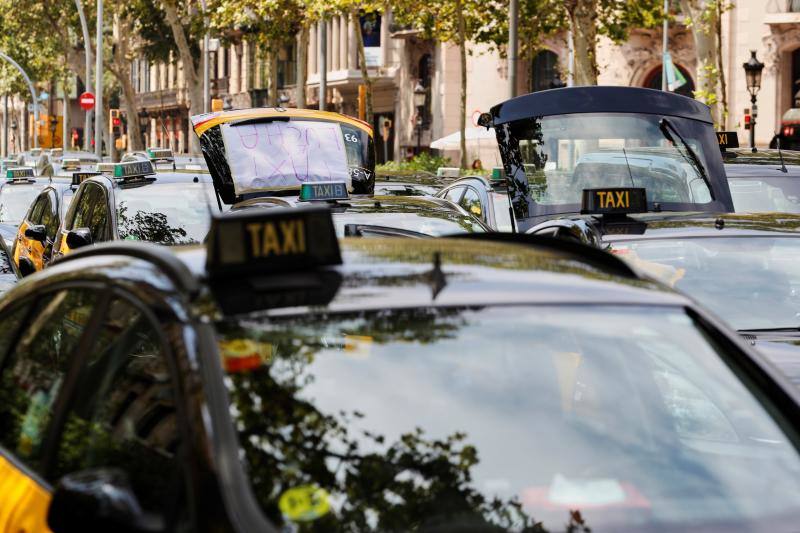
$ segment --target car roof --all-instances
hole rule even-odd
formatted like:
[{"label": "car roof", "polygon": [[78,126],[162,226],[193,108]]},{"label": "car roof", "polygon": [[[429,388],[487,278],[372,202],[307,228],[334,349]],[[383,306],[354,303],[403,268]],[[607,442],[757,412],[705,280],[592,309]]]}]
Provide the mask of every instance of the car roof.
[{"label": "car roof", "polygon": [[758,149],[756,153],[749,149],[740,148],[738,149],[727,149],[722,152],[723,161],[727,169],[737,167],[741,165],[781,166],[781,159],[787,167],[794,166],[800,166],[800,151],[788,150],[766,149]]},{"label": "car roof", "polygon": [[547,90],[526,94],[503,102],[491,108],[492,122],[495,125],[532,117],[579,113],[630,113],[653,114],[672,116],[712,123],[709,107],[699,101],[670,92],[644,88],[613,86],[582,86]]},{"label": "car roof", "polygon": [[800,215],[784,213],[738,213],[726,214],[690,213],[668,214],[649,213],[631,216],[632,221],[646,224],[645,230],[629,233],[622,232],[604,235],[605,241],[640,240],[709,237],[713,238],[769,236],[774,237],[800,237]]},{"label": "car roof", "polygon": [[[327,306],[332,311],[382,309],[387,307],[457,306],[527,304],[686,305],[690,304],[685,297],[660,284],[638,276],[628,265],[607,252],[556,239],[525,236],[483,236],[479,238],[436,238],[416,240],[411,247],[406,239],[388,238],[363,239],[345,238],[340,240],[343,265],[329,268],[325,272],[335,271],[342,278],[338,291]],[[165,275],[154,279],[146,268],[124,268],[126,263],[134,263],[146,258],[173,280],[176,290],[197,294],[209,283],[206,268],[206,249],[202,246],[163,247],[147,243],[122,241],[101,244],[76,251],[60,259],[47,269],[32,276],[31,283],[51,275],[62,280],[69,276],[94,278],[98,276],[117,278],[121,281],[151,284],[156,290],[163,290]],[[298,307],[274,308],[270,313],[298,312]],[[237,290],[228,288],[242,279],[222,279],[228,292]],[[243,300],[249,300],[254,289],[242,287]],[[521,239],[521,242],[503,242],[505,239]]]}]

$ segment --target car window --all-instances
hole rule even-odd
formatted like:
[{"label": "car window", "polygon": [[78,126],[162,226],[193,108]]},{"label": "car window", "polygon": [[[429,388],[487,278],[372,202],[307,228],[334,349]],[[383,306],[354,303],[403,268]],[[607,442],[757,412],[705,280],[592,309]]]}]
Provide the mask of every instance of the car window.
[{"label": "car window", "polygon": [[111,467],[123,469],[130,479],[135,494],[146,510],[163,514],[176,506],[180,483],[179,464],[176,455],[179,433],[176,415],[175,391],[158,333],[157,326],[126,300],[117,299],[112,301],[93,346],[86,356],[70,405],[66,423],[58,444],[55,468],[50,477],[56,479],[68,473],[96,467]]},{"label": "car window", "polygon": [[57,219],[53,213],[53,208],[51,198],[51,193],[48,193],[40,198],[42,206],[42,208],[38,223],[45,226],[47,237],[51,243],[54,239],[57,228]]},{"label": "car window", "polygon": [[39,224],[41,219],[44,208],[46,197],[43,195],[37,198],[34,203],[31,209],[28,219],[32,224]]},{"label": "car window", "polygon": [[445,195],[446,199],[452,201],[450,202],[458,203],[465,188],[460,186],[458,187],[454,187],[448,191]]},{"label": "car window", "polygon": [[92,201],[96,192],[96,188],[87,184],[78,197],[76,203],[72,216],[72,220],[70,220],[67,226],[67,229],[72,229],[82,227],[87,227],[91,214]]},{"label": "car window", "polygon": [[478,191],[472,187],[466,187],[465,193],[459,203],[459,205],[471,214],[485,221],[486,219],[486,215],[482,206]]},{"label": "car window", "polygon": [[71,229],[84,227],[89,229],[91,233],[93,242],[98,242],[107,239],[108,206],[107,208],[106,194],[98,184],[89,183],[79,198],[75,217]]},{"label": "car window", "polygon": [[[65,290],[40,299],[20,333],[15,345],[5,358],[0,377],[0,443],[36,471],[41,465],[44,438],[54,405],[66,375],[71,355],[77,346],[97,301],[97,293],[89,290]],[[18,315],[10,321],[20,320],[22,315]],[[0,320],[4,328],[6,320]]]}]

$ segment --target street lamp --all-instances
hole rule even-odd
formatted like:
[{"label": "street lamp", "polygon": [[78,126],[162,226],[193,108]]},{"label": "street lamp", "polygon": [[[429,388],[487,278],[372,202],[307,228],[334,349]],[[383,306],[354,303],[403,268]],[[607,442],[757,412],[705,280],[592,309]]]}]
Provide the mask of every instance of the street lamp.
[{"label": "street lamp", "polygon": [[764,64],[757,59],[755,50],[751,50],[751,58],[743,64],[746,76],[747,89],[751,96],[752,109],[751,113],[750,136],[750,143],[752,151],[756,152],[755,143],[755,129],[758,112],[757,103],[757,95],[761,87],[761,77],[764,66]]},{"label": "street lamp", "polygon": [[426,88],[419,81],[414,89],[413,98],[414,105],[417,110],[416,126],[417,128],[417,154],[419,154],[421,150],[421,134],[423,123],[423,115],[427,94]]}]

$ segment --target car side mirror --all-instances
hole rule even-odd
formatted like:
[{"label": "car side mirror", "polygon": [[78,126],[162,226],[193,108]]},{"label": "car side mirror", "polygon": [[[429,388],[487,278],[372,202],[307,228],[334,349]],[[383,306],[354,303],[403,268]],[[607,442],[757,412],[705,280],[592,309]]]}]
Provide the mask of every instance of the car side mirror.
[{"label": "car side mirror", "polygon": [[46,240],[46,229],[44,225],[31,225],[26,228],[24,233],[25,237],[36,241],[43,242]]},{"label": "car side mirror", "polygon": [[90,230],[87,228],[76,228],[69,231],[66,236],[66,245],[72,250],[92,244],[92,238]]},{"label": "car side mirror", "polygon": [[47,522],[53,533],[92,532],[152,533],[164,530],[163,520],[143,511],[132,489],[125,473],[117,469],[97,468],[69,474],[61,479],[56,486],[48,509]]}]

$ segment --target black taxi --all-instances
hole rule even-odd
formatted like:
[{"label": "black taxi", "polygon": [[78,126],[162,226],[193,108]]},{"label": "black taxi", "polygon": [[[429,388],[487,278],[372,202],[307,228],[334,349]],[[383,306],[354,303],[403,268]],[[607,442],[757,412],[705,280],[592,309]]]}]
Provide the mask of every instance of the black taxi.
[{"label": "black taxi", "polygon": [[496,233],[416,241],[414,247],[399,239],[336,239],[332,218],[325,207],[230,212],[213,222],[206,245],[175,248],[118,241],[79,250],[24,280],[0,301],[0,526],[7,531],[288,531],[789,531],[795,527],[800,507],[800,394],[736,335],[684,297],[643,278],[613,255],[564,240]]},{"label": "black taxi", "polygon": [[221,202],[235,210],[248,210],[278,206],[288,207],[312,203],[327,203],[333,207],[338,235],[427,237],[463,232],[485,232],[490,230],[480,218],[448,201],[428,196],[396,195],[381,186],[376,194],[373,130],[369,125],[357,119],[339,113],[300,109],[260,108],[215,113],[193,117],[192,121]]},{"label": "black taxi", "polygon": [[602,87],[595,86],[554,89],[528,94],[498,104],[480,118],[481,126],[494,127],[508,182],[509,193],[517,228],[524,233],[544,221],[580,213],[583,189],[629,187],[647,189],[647,210],[659,212],[687,212],[730,213],[734,209],[716,134],[708,107],[698,101],[669,92],[629,87]]},{"label": "black taxi", "polygon": [[210,178],[207,173],[196,171],[156,171],[151,161],[144,158],[115,164],[105,163],[98,164],[96,172],[75,173],[74,178],[81,181],[56,234],[53,256],[60,257],[81,246],[118,239],[142,240],[159,244],[188,244],[202,241],[207,234],[211,213],[220,211],[220,206],[214,194]]}]

